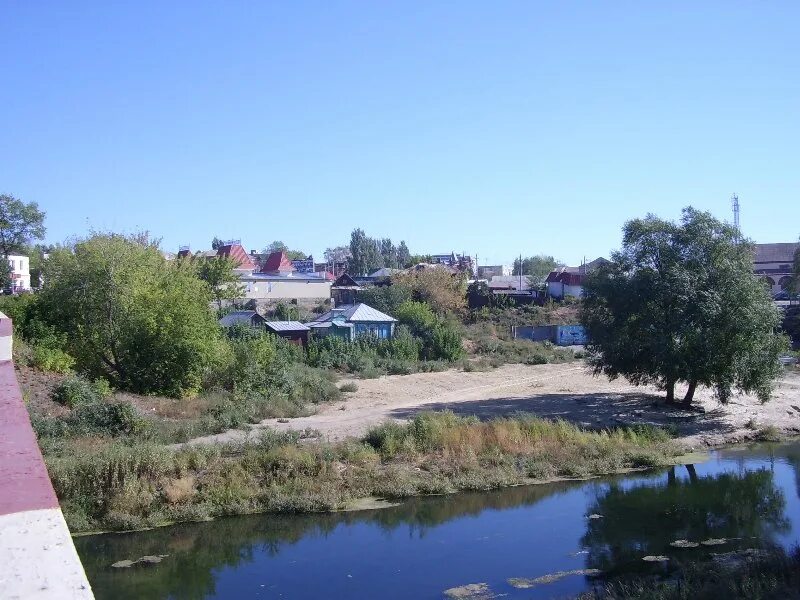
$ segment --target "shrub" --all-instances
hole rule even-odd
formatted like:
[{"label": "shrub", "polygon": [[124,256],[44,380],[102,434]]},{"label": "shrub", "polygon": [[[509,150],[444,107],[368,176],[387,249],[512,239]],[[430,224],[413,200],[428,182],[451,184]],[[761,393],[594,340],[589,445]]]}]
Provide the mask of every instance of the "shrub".
[{"label": "shrub", "polygon": [[358,391],[358,385],[354,382],[348,382],[343,384],[339,387],[339,391],[347,393],[352,393]]},{"label": "shrub", "polygon": [[69,424],[71,428],[80,433],[98,433],[113,436],[137,434],[142,432],[146,426],[146,422],[137,413],[131,402],[109,403],[98,402],[78,406],[73,412],[69,419]]},{"label": "shrub", "polygon": [[54,401],[70,408],[74,408],[85,405],[99,402],[111,395],[111,389],[108,383],[104,380],[89,381],[79,376],[73,376],[66,379],[54,388],[51,396]]},{"label": "shrub", "polygon": [[35,367],[43,371],[62,373],[69,373],[75,365],[75,361],[73,357],[61,349],[35,344],[32,351],[32,362]]}]

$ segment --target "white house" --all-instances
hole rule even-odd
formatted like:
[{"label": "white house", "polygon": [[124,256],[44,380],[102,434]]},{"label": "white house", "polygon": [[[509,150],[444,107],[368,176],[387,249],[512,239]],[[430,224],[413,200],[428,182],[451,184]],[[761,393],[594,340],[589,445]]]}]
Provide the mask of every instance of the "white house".
[{"label": "white house", "polygon": [[30,260],[28,256],[16,255],[9,255],[7,258],[10,268],[11,286],[11,292],[29,291],[31,289],[30,272]]},{"label": "white house", "polygon": [[552,298],[561,299],[569,297],[580,298],[583,296],[583,284],[587,273],[591,272],[603,264],[609,261],[603,257],[600,257],[590,262],[577,267],[561,267],[551,272],[545,281],[547,285],[548,293]]}]

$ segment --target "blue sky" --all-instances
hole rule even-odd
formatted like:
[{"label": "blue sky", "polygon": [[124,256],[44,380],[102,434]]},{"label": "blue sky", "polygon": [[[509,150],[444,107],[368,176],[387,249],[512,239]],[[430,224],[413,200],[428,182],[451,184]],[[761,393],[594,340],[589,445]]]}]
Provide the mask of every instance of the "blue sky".
[{"label": "blue sky", "polygon": [[152,232],[168,250],[187,243],[195,249],[208,248],[212,237],[241,238],[247,248],[260,248],[275,238],[319,256],[326,247],[347,242],[354,226],[373,236],[405,239],[413,252],[467,251],[484,263],[510,262],[517,254],[549,253],[569,263],[606,254],[618,245],[623,221],[650,212],[673,219],[689,203],[730,220],[730,194],[739,193],[744,233],[760,242],[795,241],[800,229],[800,2],[283,2],[50,3],[0,0],[0,192],[38,203],[46,210],[49,242],[96,229]]}]

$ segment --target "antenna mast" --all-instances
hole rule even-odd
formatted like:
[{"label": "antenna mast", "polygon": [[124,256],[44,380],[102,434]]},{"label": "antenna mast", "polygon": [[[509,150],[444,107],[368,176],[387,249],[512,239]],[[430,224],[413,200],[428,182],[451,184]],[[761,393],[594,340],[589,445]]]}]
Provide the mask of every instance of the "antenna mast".
[{"label": "antenna mast", "polygon": [[734,219],[734,225],[736,229],[739,234],[741,233],[740,228],[740,206],[738,197],[736,193],[734,193],[731,198],[732,207]]}]

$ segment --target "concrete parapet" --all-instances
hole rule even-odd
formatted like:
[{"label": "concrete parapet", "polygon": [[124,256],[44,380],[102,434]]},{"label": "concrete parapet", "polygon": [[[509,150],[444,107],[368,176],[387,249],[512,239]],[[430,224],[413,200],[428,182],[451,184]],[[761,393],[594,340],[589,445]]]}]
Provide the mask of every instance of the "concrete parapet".
[{"label": "concrete parapet", "polygon": [[55,599],[84,600],[94,598],[89,584],[73,544],[51,483],[21,395],[11,358],[12,336],[12,323],[8,317],[0,312],[0,596],[5,599]]}]

